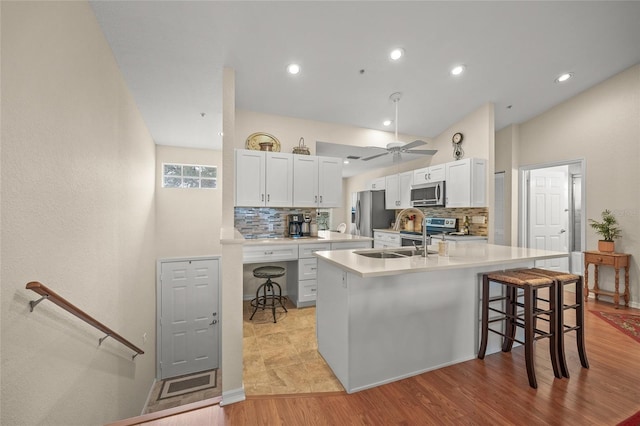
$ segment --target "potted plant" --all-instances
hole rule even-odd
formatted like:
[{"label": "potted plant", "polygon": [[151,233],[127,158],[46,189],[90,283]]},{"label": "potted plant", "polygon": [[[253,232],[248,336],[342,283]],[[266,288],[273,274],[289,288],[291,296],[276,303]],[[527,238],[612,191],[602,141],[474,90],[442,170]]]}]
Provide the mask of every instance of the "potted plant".
[{"label": "potted plant", "polygon": [[601,215],[603,220],[600,222],[590,219],[589,220],[591,226],[595,231],[598,234],[603,238],[598,241],[598,250],[604,252],[614,252],[615,246],[613,241],[621,236],[621,230],[617,225],[617,221],[614,215],[608,210],[604,210]]}]

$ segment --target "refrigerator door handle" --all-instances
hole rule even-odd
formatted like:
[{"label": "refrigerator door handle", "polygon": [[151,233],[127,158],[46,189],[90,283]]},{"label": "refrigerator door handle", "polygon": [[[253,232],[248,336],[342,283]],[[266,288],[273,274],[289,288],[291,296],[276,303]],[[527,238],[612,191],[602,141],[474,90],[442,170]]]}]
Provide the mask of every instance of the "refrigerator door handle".
[{"label": "refrigerator door handle", "polygon": [[356,223],[356,227],[357,235],[360,235],[361,229],[361,215],[360,204],[360,200],[358,200],[356,204],[356,219],[355,217]]}]

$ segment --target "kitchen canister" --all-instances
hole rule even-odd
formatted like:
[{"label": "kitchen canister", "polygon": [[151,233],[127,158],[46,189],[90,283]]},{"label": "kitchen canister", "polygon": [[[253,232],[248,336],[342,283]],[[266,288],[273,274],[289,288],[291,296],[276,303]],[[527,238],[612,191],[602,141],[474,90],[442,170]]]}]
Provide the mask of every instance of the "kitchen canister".
[{"label": "kitchen canister", "polygon": [[310,236],[315,237],[319,236],[318,235],[318,224],[316,223],[311,223],[310,226]]},{"label": "kitchen canister", "polygon": [[442,240],[438,242],[438,254],[439,256],[448,257],[449,255],[449,241],[447,241],[443,238]]}]

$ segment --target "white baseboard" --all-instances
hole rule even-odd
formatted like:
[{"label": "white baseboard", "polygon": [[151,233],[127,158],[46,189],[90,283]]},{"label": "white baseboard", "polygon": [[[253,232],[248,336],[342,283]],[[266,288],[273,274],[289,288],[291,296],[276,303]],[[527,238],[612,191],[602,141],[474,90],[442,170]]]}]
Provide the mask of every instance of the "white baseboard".
[{"label": "white baseboard", "polygon": [[140,415],[144,415],[146,412],[148,405],[150,401],[151,395],[155,386],[157,382],[157,380],[155,377],[154,379],[149,390],[148,394]]},{"label": "white baseboard", "polygon": [[244,387],[240,388],[229,391],[222,391],[222,399],[220,402],[220,406],[223,406],[243,401],[247,398],[245,397]]}]

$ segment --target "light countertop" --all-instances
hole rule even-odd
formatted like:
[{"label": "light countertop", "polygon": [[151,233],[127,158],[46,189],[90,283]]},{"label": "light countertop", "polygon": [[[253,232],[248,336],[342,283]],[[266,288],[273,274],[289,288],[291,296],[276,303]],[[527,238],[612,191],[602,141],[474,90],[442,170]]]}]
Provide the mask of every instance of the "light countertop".
[{"label": "light countertop", "polygon": [[[446,234],[444,239],[451,241],[464,241],[483,240],[487,240],[488,238],[487,236],[477,235],[458,235]],[[382,232],[412,236],[417,239],[422,237],[417,234],[406,234],[398,230],[390,229],[374,229],[373,232],[377,231]],[[432,237],[434,242],[440,239],[440,234],[433,234]]]},{"label": "light countertop", "polygon": [[[501,265],[518,262],[567,257],[568,253],[519,247],[505,246],[482,243],[460,243],[450,242],[449,257],[443,257],[436,254],[430,254],[427,258],[416,256],[402,258],[382,259],[371,258],[359,255],[354,252],[363,251],[381,251],[381,249],[353,250],[323,251],[315,252],[316,256],[345,270],[362,277],[371,277],[404,274],[449,269],[457,269],[491,265]],[[383,250],[391,252],[398,249],[388,248]],[[430,248],[437,251],[437,245],[433,244]]]},{"label": "light countertop", "polygon": [[296,244],[307,244],[322,243],[326,242],[330,243],[356,241],[372,241],[374,238],[353,235],[349,234],[330,231],[318,231],[318,237],[291,238],[289,237],[267,238],[255,239],[245,239],[239,234],[243,244],[246,245],[273,245]]}]

